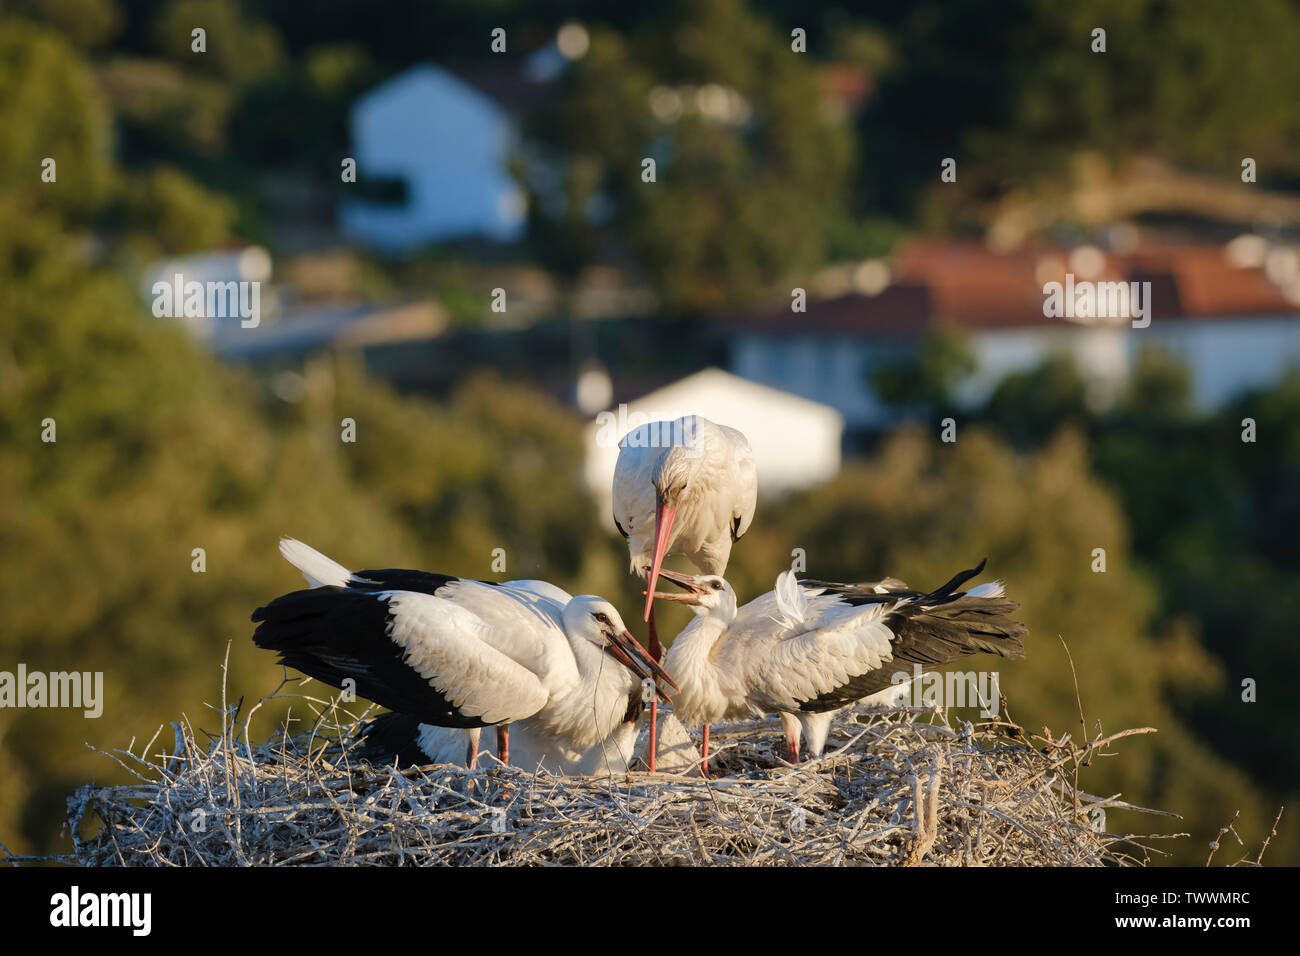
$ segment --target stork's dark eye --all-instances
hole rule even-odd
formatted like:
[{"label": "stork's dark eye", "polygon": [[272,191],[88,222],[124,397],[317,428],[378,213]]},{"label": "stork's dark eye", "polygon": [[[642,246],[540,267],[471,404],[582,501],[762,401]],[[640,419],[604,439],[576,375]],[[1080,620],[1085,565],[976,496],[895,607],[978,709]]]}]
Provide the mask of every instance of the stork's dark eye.
[{"label": "stork's dark eye", "polygon": [[594,616],[596,620],[600,623],[607,625],[611,623],[609,617],[604,613],[595,613]]},{"label": "stork's dark eye", "polygon": [[711,585],[714,591],[719,591],[723,588],[721,582],[714,581]]}]

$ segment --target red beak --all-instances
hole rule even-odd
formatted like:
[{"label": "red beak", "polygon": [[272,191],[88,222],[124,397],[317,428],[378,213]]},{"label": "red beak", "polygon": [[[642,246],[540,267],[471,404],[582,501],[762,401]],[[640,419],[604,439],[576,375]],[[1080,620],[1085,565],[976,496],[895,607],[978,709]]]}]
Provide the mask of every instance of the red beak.
[{"label": "red beak", "polygon": [[653,604],[655,588],[659,576],[665,553],[671,539],[671,532],[677,508],[666,506],[659,500],[656,504],[654,546],[652,562],[648,578],[647,597],[644,619],[649,620]]},{"label": "red beak", "polygon": [[[607,651],[618,661],[641,678],[661,679],[670,685],[674,690],[681,690],[677,684],[658,662],[654,660],[630,632],[624,631],[623,634],[611,636],[606,647]],[[665,700],[670,700],[664,692],[656,687],[657,694]]]}]

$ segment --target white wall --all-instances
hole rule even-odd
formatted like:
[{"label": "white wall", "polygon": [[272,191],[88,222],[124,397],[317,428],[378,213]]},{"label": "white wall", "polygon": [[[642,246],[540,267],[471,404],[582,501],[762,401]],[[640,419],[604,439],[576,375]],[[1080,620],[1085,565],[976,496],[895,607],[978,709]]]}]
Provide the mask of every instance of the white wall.
[{"label": "white wall", "polygon": [[1135,330],[1125,327],[1095,327],[1063,322],[1059,325],[984,331],[970,337],[977,370],[959,389],[958,398],[964,405],[978,405],[986,402],[1005,375],[1034,369],[1050,356],[1061,354],[1070,356],[1090,388],[1089,397],[1102,409],[1117,396],[1129,374],[1130,360],[1127,342]]},{"label": "white wall", "polygon": [[[1087,326],[1071,323],[980,331],[969,336],[977,370],[958,390],[956,399],[967,407],[984,403],[1007,374],[1034,369],[1053,353],[1070,355],[1089,387],[1089,401],[1099,408],[1107,407],[1125,386],[1138,353],[1147,343],[1164,347],[1188,362],[1193,375],[1195,403],[1202,408],[1215,408],[1249,388],[1266,386],[1278,380],[1289,364],[1300,365],[1300,319],[1285,316],[1205,320],[1155,319],[1147,329]],[[776,336],[740,333],[732,343],[731,370],[739,376],[834,407],[852,428],[886,428],[894,422],[894,414],[876,399],[869,386],[868,369],[907,353],[915,346],[853,338],[816,338],[811,335]]]},{"label": "white wall", "polygon": [[868,385],[868,370],[874,362],[886,361],[907,348],[869,342],[856,338],[814,338],[802,336],[779,337],[741,334],[733,341],[731,348],[731,371],[739,376],[837,409],[852,428],[880,427],[890,419],[890,411],[876,399]]},{"label": "white wall", "polygon": [[[1257,318],[1153,322],[1147,331],[1163,346],[1189,364],[1193,373],[1195,403],[1201,408],[1212,408],[1223,404],[1247,389],[1266,386],[1279,380],[1289,365],[1300,366],[1300,319],[1289,317],[1261,317]],[[1144,340],[1138,329],[1129,341],[1130,351],[1134,356]]]},{"label": "white wall", "polygon": [[407,205],[399,207],[354,200],[341,205],[340,225],[351,238],[394,250],[455,237],[482,236],[503,242],[520,238],[525,226],[523,195],[506,170],[515,134],[507,116],[488,98],[450,74],[432,66],[415,67],[360,99],[352,111],[353,155],[358,165],[358,180],[399,178],[407,181]]}]

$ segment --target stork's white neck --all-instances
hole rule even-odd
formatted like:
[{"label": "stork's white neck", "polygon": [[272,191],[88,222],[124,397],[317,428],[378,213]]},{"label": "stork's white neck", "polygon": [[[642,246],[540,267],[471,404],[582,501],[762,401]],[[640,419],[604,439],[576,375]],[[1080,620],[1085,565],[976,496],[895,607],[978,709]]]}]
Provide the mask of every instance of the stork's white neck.
[{"label": "stork's white neck", "polygon": [[681,689],[673,695],[674,713],[687,724],[696,725],[716,722],[733,710],[735,693],[734,683],[713,658],[713,650],[731,624],[720,611],[697,616],[673,641],[667,653],[664,665]]},{"label": "stork's white neck", "polygon": [[607,737],[618,727],[626,713],[629,695],[639,688],[639,679],[598,645],[584,637],[566,632],[580,679],[552,697],[545,708],[537,715],[539,724],[572,751],[564,759],[578,759],[581,753]]}]

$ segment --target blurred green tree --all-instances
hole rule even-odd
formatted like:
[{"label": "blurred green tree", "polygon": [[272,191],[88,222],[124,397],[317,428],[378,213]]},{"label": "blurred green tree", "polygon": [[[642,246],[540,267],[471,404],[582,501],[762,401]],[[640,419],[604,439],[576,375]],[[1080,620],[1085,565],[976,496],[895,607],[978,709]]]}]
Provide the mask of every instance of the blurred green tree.
[{"label": "blurred green tree", "polygon": [[[806,56],[791,51],[790,42],[740,0],[705,0],[674,5],[670,16],[624,40],[610,30],[593,30],[591,52],[574,66],[558,107],[540,115],[530,130],[543,147],[540,159],[523,172],[537,200],[537,238],[573,272],[598,248],[597,228],[606,208],[616,232],[641,261],[670,312],[718,311],[761,299],[788,278],[822,263],[830,238],[827,226],[848,204],[847,186],[854,146],[847,127],[822,115],[816,70]],[[643,182],[643,161],[655,160],[655,182]]]},{"label": "blurred green tree", "polygon": [[[0,193],[23,197],[24,202],[68,215],[75,210],[84,216],[95,210],[109,197],[115,176],[110,150],[110,118],[90,70],[59,34],[16,19],[7,19],[0,33]],[[55,182],[42,180],[45,159],[54,159]]]},{"label": "blurred green tree", "polygon": [[968,338],[959,328],[944,328],[928,334],[915,351],[898,359],[877,365],[869,374],[869,381],[879,399],[905,416],[914,419],[937,419],[953,409],[955,389],[976,369]]}]

